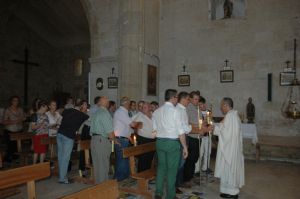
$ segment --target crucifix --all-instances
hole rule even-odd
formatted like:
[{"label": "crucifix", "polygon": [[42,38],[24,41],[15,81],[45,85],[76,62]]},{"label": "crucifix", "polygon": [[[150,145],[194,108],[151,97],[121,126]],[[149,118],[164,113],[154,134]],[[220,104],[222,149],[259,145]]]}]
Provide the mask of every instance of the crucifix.
[{"label": "crucifix", "polygon": [[15,63],[22,64],[24,64],[24,107],[27,107],[28,103],[28,67],[31,66],[39,66],[39,64],[37,63],[29,62],[29,53],[27,47],[25,47],[24,52],[25,59],[23,60],[19,60],[15,59],[11,60]]},{"label": "crucifix", "polygon": [[228,62],[229,62],[226,58],[225,62],[225,66],[228,67]]}]

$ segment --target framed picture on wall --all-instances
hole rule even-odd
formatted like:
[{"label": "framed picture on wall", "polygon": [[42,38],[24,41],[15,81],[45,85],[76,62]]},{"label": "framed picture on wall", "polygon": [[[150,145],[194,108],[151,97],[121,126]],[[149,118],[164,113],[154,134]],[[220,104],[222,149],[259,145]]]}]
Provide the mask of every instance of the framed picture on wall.
[{"label": "framed picture on wall", "polygon": [[179,75],[178,78],[178,86],[182,86],[180,87],[186,86],[190,86],[190,75]]},{"label": "framed picture on wall", "polygon": [[108,88],[112,89],[117,88],[118,88],[118,78],[116,77],[108,77]]},{"label": "framed picture on wall", "polygon": [[147,83],[147,95],[152,96],[156,96],[157,94],[157,67],[152,65],[148,65]]},{"label": "framed picture on wall", "polygon": [[293,81],[295,76],[295,72],[281,72],[280,75],[280,86],[287,86],[292,85],[292,81]]},{"label": "framed picture on wall", "polygon": [[234,82],[234,71],[232,70],[224,70],[220,71],[220,82],[223,83],[227,83]]}]

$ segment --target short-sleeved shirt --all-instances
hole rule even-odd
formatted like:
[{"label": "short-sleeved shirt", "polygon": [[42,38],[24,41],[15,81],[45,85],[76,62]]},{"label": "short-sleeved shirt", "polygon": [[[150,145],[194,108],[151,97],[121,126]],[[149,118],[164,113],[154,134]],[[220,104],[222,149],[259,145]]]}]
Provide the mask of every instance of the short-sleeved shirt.
[{"label": "short-sleeved shirt", "polygon": [[33,115],[32,113],[31,120],[31,125],[33,124],[37,125],[41,125],[42,123],[42,126],[34,130],[31,131],[36,135],[41,135],[48,134],[49,132],[49,123],[48,116],[44,113],[45,114],[35,113]]},{"label": "short-sleeved shirt", "polygon": [[187,135],[192,129],[191,126],[188,121],[188,117],[186,109],[186,107],[179,103],[176,106],[177,111],[180,113],[181,123],[184,130]]},{"label": "short-sleeved shirt", "polygon": [[142,122],[143,125],[141,129],[138,129],[138,135],[139,135],[146,138],[154,139],[155,137],[153,133],[153,124],[152,119],[148,117],[148,116],[141,112],[140,112],[133,116],[133,121],[138,122]]},{"label": "short-sleeved shirt", "polygon": [[104,137],[108,137],[109,133],[113,132],[113,123],[112,118],[109,112],[106,108],[102,107],[99,107],[97,111],[91,115],[90,121],[91,119],[91,124],[90,133],[91,135],[96,134],[102,135]]},{"label": "short-sleeved shirt", "polygon": [[[189,122],[190,124],[197,125],[199,124],[199,120],[198,111],[199,110],[198,106],[196,106],[191,103],[190,102],[186,109],[187,111]],[[194,138],[198,138],[198,135],[196,134],[189,134],[189,136]],[[201,117],[202,117],[201,113],[199,113]]]},{"label": "short-sleeved shirt", "polygon": [[63,111],[62,116],[63,118],[61,124],[59,128],[58,133],[63,135],[69,138],[74,139],[76,135],[76,133],[84,121],[88,119],[89,117],[88,115],[76,109],[72,108],[71,108]]},{"label": "short-sleeved shirt", "polygon": [[160,138],[165,138],[178,139],[180,134],[181,135],[185,133],[185,132],[183,128],[182,127],[180,117],[180,113],[178,112],[173,104],[169,102],[165,102],[165,104],[159,108],[153,113],[153,118],[152,116],[153,122],[153,128],[157,133],[157,137]]},{"label": "short-sleeved shirt", "polygon": [[[4,113],[4,121],[7,120],[15,121],[18,120],[23,120],[24,116],[24,113],[22,109],[20,108],[18,108],[16,112],[11,109],[12,108],[7,108]],[[23,122],[17,124],[13,124],[5,125],[5,129],[11,132],[17,132],[23,129]]]},{"label": "short-sleeved shirt", "polygon": [[[62,116],[57,111],[53,114],[49,111],[47,112],[46,113],[47,117],[48,115],[49,125],[60,125],[62,118]],[[49,128],[49,136],[53,136],[57,134],[57,129],[53,129]]]},{"label": "short-sleeved shirt", "polygon": [[132,123],[132,119],[129,117],[128,110],[122,106],[120,106],[116,111],[114,114],[113,120],[113,124],[115,136],[128,137],[130,137],[131,133],[131,129],[130,124]]}]

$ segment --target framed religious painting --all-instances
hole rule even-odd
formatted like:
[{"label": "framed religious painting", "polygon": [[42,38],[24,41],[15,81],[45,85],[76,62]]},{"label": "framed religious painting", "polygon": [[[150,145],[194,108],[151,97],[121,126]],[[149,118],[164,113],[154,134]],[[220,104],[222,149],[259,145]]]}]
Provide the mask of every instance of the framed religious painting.
[{"label": "framed religious painting", "polygon": [[232,70],[224,70],[220,71],[220,82],[223,83],[227,83],[234,82],[234,71]]},{"label": "framed religious painting", "polygon": [[108,88],[113,89],[118,88],[118,78],[116,77],[108,77]]},{"label": "framed religious painting", "polygon": [[190,86],[190,75],[179,75],[178,78],[178,86],[182,87],[185,86]]},{"label": "framed religious painting", "polygon": [[156,96],[157,94],[157,67],[152,65],[148,65],[147,83],[147,95],[150,96]]},{"label": "framed religious painting", "polygon": [[287,86],[292,85],[293,79],[294,81],[295,73],[296,72],[281,72],[280,75],[280,86]]}]

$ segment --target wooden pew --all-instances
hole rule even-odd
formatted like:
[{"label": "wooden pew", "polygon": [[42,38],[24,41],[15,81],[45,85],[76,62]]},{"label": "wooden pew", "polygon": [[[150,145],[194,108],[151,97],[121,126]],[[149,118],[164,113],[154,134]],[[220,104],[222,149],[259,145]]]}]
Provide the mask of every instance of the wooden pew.
[{"label": "wooden pew", "polygon": [[154,165],[153,163],[150,169],[137,173],[135,167],[136,163],[135,162],[135,156],[137,156],[145,153],[152,152],[156,150],[156,146],[154,141],[150,143],[144,144],[132,147],[130,147],[123,149],[123,157],[125,158],[129,158],[130,165],[130,169],[131,177],[137,180],[137,188],[132,188],[122,187],[119,189],[125,192],[131,193],[144,196],[147,198],[152,198],[152,193],[149,189],[148,184],[149,180],[151,180],[155,178],[156,174],[156,168],[155,170]]},{"label": "wooden pew", "polygon": [[91,140],[78,140],[78,143],[79,151],[84,151],[85,163],[85,167],[89,169],[90,169],[90,179],[82,178],[80,175],[80,178],[77,178],[74,180],[88,184],[94,184],[93,167],[92,163],[91,165],[90,148],[90,144]]},{"label": "wooden pew", "polygon": [[22,148],[22,141],[28,140],[32,140],[33,134],[29,132],[20,132],[16,133],[11,133],[10,136],[10,140],[18,142],[17,143],[17,154],[21,156],[21,164],[26,165],[28,164],[28,155],[33,152],[28,151],[30,150],[24,151]]},{"label": "wooden pew", "polygon": [[41,144],[47,145],[49,146],[50,156],[50,160],[56,159],[54,151],[54,147],[57,143],[57,141],[56,136],[54,137],[45,137],[41,139]]},{"label": "wooden pew", "polygon": [[58,176],[58,160],[56,155],[55,157],[54,148],[56,144],[57,146],[57,141],[56,136],[54,137],[45,137],[41,139],[41,144],[48,145],[49,147],[50,157],[50,161],[53,165],[52,164],[53,168],[51,168],[51,174],[55,176]]},{"label": "wooden pew", "polygon": [[119,195],[118,184],[116,180],[108,180],[104,182],[95,186],[81,190],[81,191],[71,194],[61,198],[62,199],[93,199],[97,198],[102,199],[100,198],[107,199],[115,199],[119,198]]},{"label": "wooden pew", "polygon": [[37,180],[43,179],[49,177],[50,175],[50,165],[49,161],[44,163],[36,164],[8,170],[4,171],[0,171],[0,190],[24,184],[25,184],[26,182],[27,186],[28,199],[36,199],[35,182]]}]

